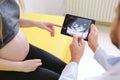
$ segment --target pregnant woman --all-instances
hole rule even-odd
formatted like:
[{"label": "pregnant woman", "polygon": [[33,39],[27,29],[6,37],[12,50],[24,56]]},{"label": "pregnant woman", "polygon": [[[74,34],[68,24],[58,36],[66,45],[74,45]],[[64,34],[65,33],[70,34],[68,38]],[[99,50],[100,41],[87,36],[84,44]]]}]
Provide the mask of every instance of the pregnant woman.
[{"label": "pregnant woman", "polygon": [[25,19],[21,19],[19,18],[20,14],[20,10],[18,5],[16,2],[16,0],[0,0],[0,80],[58,80],[59,77],[66,64],[57,58],[47,52],[36,47],[30,44],[29,43],[23,33],[20,29],[21,26],[27,27],[36,26],[40,28],[44,29],[50,32],[52,37],[53,35],[54,37],[54,27],[52,26],[58,26],[58,27],[60,26],[49,22],[43,22],[31,20]]}]

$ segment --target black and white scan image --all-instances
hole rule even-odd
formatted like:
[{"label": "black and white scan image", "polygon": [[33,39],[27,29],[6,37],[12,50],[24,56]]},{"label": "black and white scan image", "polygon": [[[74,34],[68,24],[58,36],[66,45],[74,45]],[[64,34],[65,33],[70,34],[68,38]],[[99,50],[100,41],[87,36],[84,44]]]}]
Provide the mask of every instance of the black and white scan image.
[{"label": "black and white scan image", "polygon": [[78,18],[75,20],[67,26],[67,30],[66,33],[72,36],[74,36],[74,35],[83,37],[84,40],[87,36],[89,32],[89,27],[91,24],[91,20],[81,19],[83,18]]},{"label": "black and white scan image", "polygon": [[61,34],[62,34],[73,37],[74,36],[79,36],[83,38],[84,40],[88,41],[88,36],[90,32],[90,28],[91,24],[95,24],[95,20],[88,18],[78,16],[67,14],[66,14],[63,25],[61,32]]}]

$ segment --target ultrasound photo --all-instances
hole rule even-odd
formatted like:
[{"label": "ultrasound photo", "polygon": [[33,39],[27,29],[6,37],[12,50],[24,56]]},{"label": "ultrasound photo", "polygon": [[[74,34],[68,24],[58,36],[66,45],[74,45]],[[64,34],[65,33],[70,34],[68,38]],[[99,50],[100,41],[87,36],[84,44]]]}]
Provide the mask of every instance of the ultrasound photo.
[{"label": "ultrasound photo", "polygon": [[89,32],[90,32],[90,28],[91,24],[95,24],[95,20],[81,17],[76,16],[67,14],[64,21],[62,31],[61,29],[61,33],[69,36],[78,36],[83,37],[83,39],[87,41]]},{"label": "ultrasound photo", "polygon": [[78,18],[79,19],[76,19],[73,23],[69,24],[67,28],[67,32],[69,35],[74,36],[74,35],[83,37],[85,39],[87,36],[89,32],[89,27],[91,24],[91,20],[87,20]]}]

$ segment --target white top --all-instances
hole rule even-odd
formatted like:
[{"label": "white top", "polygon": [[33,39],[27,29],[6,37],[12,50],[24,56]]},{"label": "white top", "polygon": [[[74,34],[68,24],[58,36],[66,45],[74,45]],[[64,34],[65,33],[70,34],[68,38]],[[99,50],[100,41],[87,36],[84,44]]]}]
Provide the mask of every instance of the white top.
[{"label": "white top", "polygon": [[[103,75],[90,78],[83,79],[86,80],[120,80],[120,57],[114,57],[109,55],[104,51],[106,50],[104,50],[99,46],[96,51],[94,57],[99,64],[106,70],[106,74],[105,72]],[[76,62],[72,62],[68,64],[63,71],[59,79],[60,80],[77,80],[77,75],[78,77],[77,73],[78,75],[78,64]]]}]

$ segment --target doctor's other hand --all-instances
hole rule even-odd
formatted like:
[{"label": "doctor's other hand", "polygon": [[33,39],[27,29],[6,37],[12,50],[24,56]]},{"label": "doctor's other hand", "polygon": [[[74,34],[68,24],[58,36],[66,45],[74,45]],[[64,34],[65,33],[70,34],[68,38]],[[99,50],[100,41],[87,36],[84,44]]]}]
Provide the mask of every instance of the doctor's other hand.
[{"label": "doctor's other hand", "polygon": [[88,37],[88,44],[90,48],[91,48],[93,52],[95,52],[99,44],[98,43],[98,30],[94,24],[92,24],[90,29],[90,33]]},{"label": "doctor's other hand", "polygon": [[59,25],[51,22],[39,22],[38,20],[37,25],[38,27],[46,30],[49,32],[50,32],[52,38],[53,37],[55,36],[55,26],[58,27],[63,27]]},{"label": "doctor's other hand", "polygon": [[70,44],[71,58],[71,62],[74,62],[79,63],[79,62],[83,55],[85,47],[85,43],[83,39],[80,37],[74,36],[73,39],[72,43]]}]

